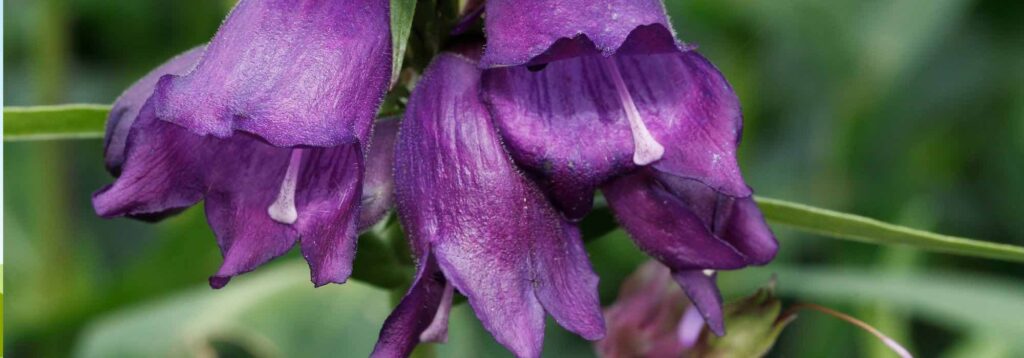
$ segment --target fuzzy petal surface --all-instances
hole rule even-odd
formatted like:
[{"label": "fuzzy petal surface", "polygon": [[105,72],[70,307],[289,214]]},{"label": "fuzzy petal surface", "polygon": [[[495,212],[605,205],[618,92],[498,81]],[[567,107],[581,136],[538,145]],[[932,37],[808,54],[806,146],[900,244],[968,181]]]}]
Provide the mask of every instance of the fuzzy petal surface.
[{"label": "fuzzy petal surface", "polygon": [[393,172],[395,143],[400,122],[399,118],[390,118],[376,122],[374,128],[373,135],[366,161],[366,172],[363,183],[362,204],[360,212],[358,229],[362,231],[374,225],[386,216],[394,204],[394,187]]},{"label": "fuzzy petal surface", "polygon": [[434,60],[412,95],[396,148],[396,193],[399,213],[416,251],[431,250],[435,253],[441,270],[453,285],[464,294],[484,326],[498,341],[520,357],[539,357],[543,338],[545,308],[569,329],[589,338],[604,335],[596,289],[597,279],[586,260],[577,229],[563,219],[534,184],[519,172],[503,147],[487,111],[478,95],[480,73],[473,61],[453,54],[442,54]]},{"label": "fuzzy petal surface", "polygon": [[359,128],[366,127],[372,122],[389,84],[391,67],[391,51],[389,2],[385,0],[330,1],[326,0],[240,0],[208,46],[204,57],[190,74],[179,76],[166,76],[160,80],[155,93],[157,117],[181,125],[200,135],[210,134],[224,138],[239,130],[254,134],[277,146],[287,147],[302,145],[327,147],[362,140]]},{"label": "fuzzy petal surface", "polygon": [[[633,31],[642,26],[658,27],[661,34],[639,40],[648,46],[632,45],[635,50],[654,51],[672,49],[676,47],[669,22],[661,0],[488,0],[486,4],[485,30],[487,38],[487,47],[479,65],[483,68],[494,68],[544,62],[586,54],[599,54],[610,55],[620,49]],[[542,56],[544,60],[536,61],[537,56]]]},{"label": "fuzzy petal surface", "polygon": [[421,343],[420,336],[432,326],[439,312],[450,308],[450,297],[445,307],[446,281],[437,264],[436,259],[428,252],[426,256],[420,260],[420,266],[415,281],[400,303],[389,316],[382,327],[378,341],[371,355],[372,358],[393,358],[408,357],[417,344]]},{"label": "fuzzy petal surface", "polygon": [[165,75],[183,75],[192,70],[201,58],[205,50],[205,45],[189,50],[172,58],[151,71],[123,92],[114,103],[107,120],[104,141],[104,157],[106,166],[109,172],[117,177],[120,173],[125,154],[125,146],[130,129],[135,122],[143,106],[153,93],[159,79]]}]

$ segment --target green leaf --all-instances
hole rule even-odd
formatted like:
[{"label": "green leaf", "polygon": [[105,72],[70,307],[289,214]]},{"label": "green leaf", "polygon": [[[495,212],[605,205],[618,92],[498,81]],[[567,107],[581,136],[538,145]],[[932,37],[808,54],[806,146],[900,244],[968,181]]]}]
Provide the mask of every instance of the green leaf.
[{"label": "green leaf", "polygon": [[411,31],[416,4],[416,0],[390,0],[391,21],[393,62],[391,84],[396,83],[402,68],[402,63],[405,56],[406,48]]},{"label": "green leaf", "polygon": [[110,105],[82,104],[69,104],[65,105],[22,107],[4,107],[3,126],[4,140],[29,140],[83,138],[102,138],[107,115],[110,109]]},{"label": "green leaf", "polygon": [[1024,262],[1024,248],[1016,246],[981,241],[938,234],[891,224],[868,218],[770,198],[757,197],[756,200],[764,215],[771,222],[786,225],[798,230],[830,237],[883,245],[900,244],[925,250],[1009,261]]}]

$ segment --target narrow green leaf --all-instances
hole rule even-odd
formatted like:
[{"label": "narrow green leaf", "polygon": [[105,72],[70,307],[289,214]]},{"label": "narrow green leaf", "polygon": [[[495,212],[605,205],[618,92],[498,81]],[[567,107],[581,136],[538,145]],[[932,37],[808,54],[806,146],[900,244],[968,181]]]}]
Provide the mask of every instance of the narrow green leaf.
[{"label": "narrow green leaf", "polygon": [[397,80],[402,68],[402,64],[405,54],[408,41],[411,31],[416,4],[416,0],[390,0],[391,21],[393,62],[391,83],[394,84]]},{"label": "narrow green leaf", "polygon": [[102,138],[107,115],[110,109],[110,105],[82,104],[68,104],[64,105],[24,107],[4,107],[3,128],[4,140],[29,140],[52,139],[85,138]]},{"label": "narrow green leaf", "polygon": [[876,244],[902,244],[925,250],[1009,261],[1024,262],[1024,248],[1016,246],[981,241],[938,234],[891,224],[868,218],[770,198],[757,197],[756,201],[767,219],[772,222],[789,226],[795,229],[825,236]]}]

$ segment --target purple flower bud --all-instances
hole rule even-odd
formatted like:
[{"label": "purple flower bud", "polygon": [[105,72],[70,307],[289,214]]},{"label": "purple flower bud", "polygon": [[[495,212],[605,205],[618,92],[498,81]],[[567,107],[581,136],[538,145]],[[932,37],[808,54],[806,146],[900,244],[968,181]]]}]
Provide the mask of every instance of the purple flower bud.
[{"label": "purple flower bud", "polygon": [[671,268],[673,273],[715,332],[724,334],[720,301],[713,274],[705,275],[705,270],[734,269],[770,262],[778,245],[751,198],[752,192],[743,179],[735,156],[742,128],[739,100],[721,73],[695,50],[676,41],[660,0],[544,1],[488,0],[486,27],[488,42],[483,58],[482,95],[514,160],[534,175],[567,218],[578,221],[590,211],[595,190],[601,187],[620,222],[641,248]]},{"label": "purple flower bud", "polygon": [[233,278],[285,253],[298,242],[312,270],[312,280],[316,286],[346,281],[351,272],[358,228],[371,225],[385,214],[391,203],[390,167],[396,124],[383,124],[372,140],[382,148],[368,149],[375,114],[388,84],[391,63],[388,1],[327,1],[241,0],[208,46],[192,50],[159,67],[125,92],[115,105],[107,128],[106,163],[118,180],[94,194],[93,205],[100,216],[163,217],[205,200],[206,215],[224,255],[224,263],[209,283],[217,289]]},{"label": "purple flower bud", "polygon": [[447,282],[464,295],[485,327],[499,342],[520,357],[539,357],[543,338],[545,311],[565,328],[591,340],[603,337],[604,329],[597,294],[597,277],[592,270],[576,227],[566,221],[548,202],[533,182],[521,175],[503,147],[489,114],[478,96],[480,72],[474,61],[447,52],[434,59],[412,94],[397,144],[395,177],[398,211],[419,262],[417,281],[384,326],[374,357],[404,356],[423,338],[421,334],[435,319],[444,292],[442,282]]}]

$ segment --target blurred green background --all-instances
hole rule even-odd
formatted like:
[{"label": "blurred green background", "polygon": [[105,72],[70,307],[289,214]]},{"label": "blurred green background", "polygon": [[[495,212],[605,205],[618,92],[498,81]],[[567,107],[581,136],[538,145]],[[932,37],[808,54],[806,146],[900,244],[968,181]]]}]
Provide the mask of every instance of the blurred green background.
[{"label": "blurred green background", "polygon": [[[740,158],[747,179],[759,194],[856,213],[927,230],[1024,246],[1024,87],[1024,2],[1013,0],[668,0],[668,6],[680,38],[699,46],[734,85],[743,103],[746,123]],[[389,309],[390,293],[357,282],[313,290],[302,262],[294,253],[215,291],[206,287],[206,277],[217,269],[221,258],[199,207],[156,225],[95,217],[89,194],[112,179],[103,170],[100,139],[56,142],[4,142],[4,353],[9,357],[260,356],[366,356]],[[766,267],[722,274],[721,284],[727,299],[744,295],[776,273],[784,302],[816,302],[847,312],[879,327],[922,357],[1024,357],[1024,270],[1020,265],[822,239],[777,228],[783,247],[776,262]],[[209,39],[232,4],[228,0],[6,0],[4,5],[4,105],[31,105],[76,102],[110,103],[134,80],[169,57]],[[891,357],[871,336],[831,318],[806,313],[783,334],[771,356]],[[643,258],[620,232],[614,232],[589,244],[605,301],[612,299],[622,279]],[[439,356],[508,356],[483,330],[465,304],[453,312],[450,343],[438,347]],[[549,323],[545,357],[593,356],[590,345]]]}]

